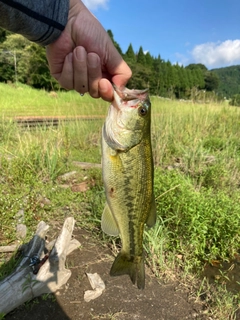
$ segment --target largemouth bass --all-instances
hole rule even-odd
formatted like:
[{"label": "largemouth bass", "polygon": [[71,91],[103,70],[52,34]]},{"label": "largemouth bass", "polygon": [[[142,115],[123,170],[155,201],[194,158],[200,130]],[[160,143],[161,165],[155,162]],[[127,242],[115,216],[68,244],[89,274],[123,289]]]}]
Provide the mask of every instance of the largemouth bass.
[{"label": "largemouth bass", "polygon": [[114,100],[110,107],[102,132],[102,158],[103,178],[107,202],[103,212],[101,225],[104,232],[110,235],[116,236],[120,234],[122,244],[122,248],[115,260],[110,271],[110,275],[115,276],[126,274],[130,276],[134,285],[136,282],[139,289],[143,289],[145,285],[145,274],[143,250],[142,242],[145,222],[150,228],[156,223],[156,209],[153,188],[153,162],[151,144],[150,128],[151,120],[151,104],[149,99],[147,90],[130,90],[126,88],[122,90],[115,88],[114,93]]}]

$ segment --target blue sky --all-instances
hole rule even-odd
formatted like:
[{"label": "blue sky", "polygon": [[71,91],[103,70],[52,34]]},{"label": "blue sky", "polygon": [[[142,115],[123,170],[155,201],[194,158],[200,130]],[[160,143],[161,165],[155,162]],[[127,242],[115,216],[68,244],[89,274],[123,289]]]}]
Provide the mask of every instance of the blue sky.
[{"label": "blue sky", "polygon": [[89,9],[99,20],[105,29],[111,29],[114,35],[114,39],[119,43],[124,53],[131,42],[136,53],[141,45],[144,51],[149,51],[151,55],[156,56],[160,55],[165,61],[170,60],[172,64],[177,62],[185,66],[191,63],[202,63],[209,69],[223,67],[233,65],[240,64],[240,0],[167,0],[163,1],[159,0],[82,0]]}]

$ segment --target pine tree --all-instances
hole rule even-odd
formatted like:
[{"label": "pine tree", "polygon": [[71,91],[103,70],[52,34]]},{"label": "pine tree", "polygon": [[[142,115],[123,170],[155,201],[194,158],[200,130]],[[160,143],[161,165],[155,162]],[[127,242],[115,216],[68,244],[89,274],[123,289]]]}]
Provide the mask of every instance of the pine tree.
[{"label": "pine tree", "polygon": [[142,46],[140,46],[137,56],[137,63],[142,64],[140,65],[145,65],[146,63],[146,61],[145,54],[144,54]]},{"label": "pine tree", "polygon": [[114,37],[112,32],[109,28],[109,30],[107,30],[107,32],[113,43],[115,47],[121,55],[122,57],[123,55],[123,53],[120,46],[114,39]]},{"label": "pine tree", "polygon": [[148,68],[152,68],[153,64],[153,58],[149,52],[147,52],[145,56],[146,65]]},{"label": "pine tree", "polygon": [[131,42],[124,56],[126,61],[129,63],[135,63],[136,61],[136,56],[133,49]]}]

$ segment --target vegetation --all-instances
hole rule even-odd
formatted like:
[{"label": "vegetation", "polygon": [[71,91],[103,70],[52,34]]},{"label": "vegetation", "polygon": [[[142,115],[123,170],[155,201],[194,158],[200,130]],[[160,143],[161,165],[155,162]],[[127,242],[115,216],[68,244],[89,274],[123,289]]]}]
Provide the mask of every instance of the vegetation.
[{"label": "vegetation", "polygon": [[[146,260],[156,275],[162,278],[172,273],[185,280],[190,277],[199,279],[205,265],[232,259],[239,255],[240,229],[240,199],[239,192],[240,170],[240,109],[216,104],[204,105],[178,101],[172,101],[152,96],[153,112],[152,135],[155,169],[155,195],[157,203],[158,220],[155,227],[145,232],[144,245],[147,255]],[[52,221],[62,220],[68,215],[74,216],[79,226],[92,231],[93,236],[108,242],[116,240],[103,235],[100,228],[100,221],[105,199],[100,169],[92,169],[87,172],[73,166],[73,160],[100,163],[101,159],[100,146],[101,127],[105,118],[94,121],[89,125],[87,121],[77,120],[66,124],[62,123],[58,128],[40,128],[33,130],[24,130],[16,126],[11,119],[16,115],[23,115],[28,109],[23,106],[31,107],[32,115],[55,115],[60,111],[61,115],[98,114],[106,114],[108,104],[100,101],[91,99],[86,95],[82,97],[73,92],[59,92],[53,97],[43,90],[35,90],[24,85],[11,85],[1,84],[0,104],[3,116],[0,126],[0,241],[3,246],[16,240],[15,228],[17,221],[17,214],[21,208],[24,212],[24,222],[28,227],[28,238],[32,235],[38,221],[43,220],[51,224]],[[206,279],[195,290],[201,298],[206,290],[216,296],[213,300],[209,298],[209,316],[214,315],[219,319],[234,319],[234,312],[240,302],[239,283],[235,282],[235,291],[227,294],[226,285],[230,280],[226,277],[216,278],[214,284],[210,285]],[[88,184],[89,189],[84,192],[73,192],[71,186],[84,181]],[[63,182],[61,175],[73,170],[77,171],[74,177]],[[2,266],[0,276],[4,277],[6,271]],[[1,263],[4,264],[5,256],[1,256]],[[43,202],[45,198],[49,199],[48,203]]]},{"label": "vegetation", "polygon": [[218,76],[219,80],[219,86],[217,90],[218,94],[228,99],[232,97],[234,96],[232,95],[239,94],[240,92],[240,68],[239,64],[234,66],[226,67],[225,68],[213,69],[212,72],[216,74]]},{"label": "vegetation", "polygon": [[233,96],[229,103],[231,106],[238,106],[239,108],[240,104],[240,94],[237,94],[233,95]]}]

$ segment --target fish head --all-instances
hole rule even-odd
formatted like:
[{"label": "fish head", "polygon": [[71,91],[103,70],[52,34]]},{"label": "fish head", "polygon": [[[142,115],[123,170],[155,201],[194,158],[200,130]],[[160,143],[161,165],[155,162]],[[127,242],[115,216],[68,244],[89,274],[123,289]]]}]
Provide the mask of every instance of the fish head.
[{"label": "fish head", "polygon": [[142,90],[132,90],[125,88],[121,90],[115,87],[114,88],[114,99],[109,109],[108,115],[105,122],[103,130],[103,135],[106,142],[111,148],[115,150],[126,151],[140,143],[145,136],[150,136],[151,107],[151,105],[148,94],[148,89]]}]

